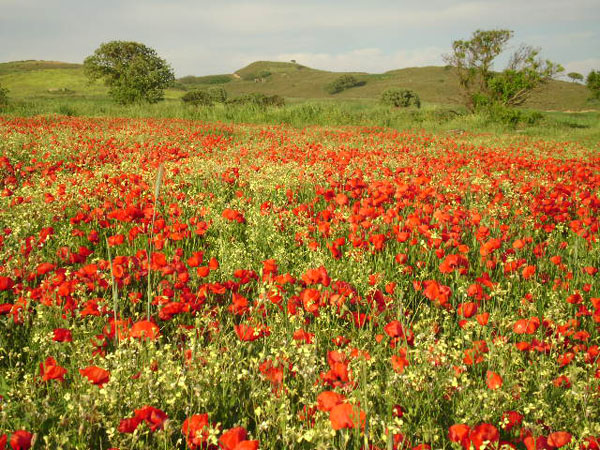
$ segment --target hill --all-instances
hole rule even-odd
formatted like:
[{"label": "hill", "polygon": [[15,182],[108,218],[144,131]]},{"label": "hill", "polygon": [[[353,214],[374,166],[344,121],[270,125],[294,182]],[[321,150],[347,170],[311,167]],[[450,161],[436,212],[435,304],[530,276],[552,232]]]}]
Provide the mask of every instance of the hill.
[{"label": "hill", "polygon": [[[277,94],[294,101],[313,99],[328,100],[353,100],[376,101],[384,90],[391,87],[407,88],[416,91],[424,103],[448,105],[460,103],[458,83],[453,71],[448,68],[434,66],[398,69],[379,74],[370,74],[362,72],[334,72],[315,69],[292,62],[257,61],[230,74],[181,77],[166,93],[166,99],[177,99],[187,90],[206,88],[212,86],[223,86],[231,97],[246,93],[255,92],[271,95]],[[49,61],[19,61],[0,64],[0,84],[10,90],[10,97],[19,100],[58,98],[90,99],[107,97],[107,89],[99,82],[90,84],[86,78],[81,64]],[[587,101],[589,94],[585,86],[565,81],[553,80],[534,94],[525,106],[545,110],[576,110],[591,109]],[[335,95],[328,94],[324,87],[343,74],[350,74],[365,82],[363,86],[352,88]]]}]

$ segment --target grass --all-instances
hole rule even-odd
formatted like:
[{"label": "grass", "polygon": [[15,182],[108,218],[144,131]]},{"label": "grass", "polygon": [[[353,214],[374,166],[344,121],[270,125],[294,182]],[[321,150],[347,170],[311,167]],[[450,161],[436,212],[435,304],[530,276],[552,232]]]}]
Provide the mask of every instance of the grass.
[{"label": "grass", "polygon": [[502,123],[484,114],[467,114],[459,108],[426,104],[420,109],[398,109],[386,107],[373,100],[350,99],[345,101],[291,99],[284,108],[261,108],[251,105],[239,105],[233,106],[218,104],[211,107],[196,107],[185,105],[173,98],[154,105],[143,104],[123,106],[117,105],[103,97],[89,98],[69,98],[38,99],[29,101],[13,101],[2,113],[15,116],[28,116],[57,114],[68,116],[100,117],[104,116],[140,118],[154,117],[161,118],[174,118],[233,123],[284,124],[298,128],[317,125],[328,126],[352,126],[383,127],[401,130],[409,129],[456,135],[464,132],[493,134],[524,135],[539,138],[586,142],[592,145],[600,143],[600,111],[578,112],[552,112],[542,113],[539,119],[533,124],[520,123],[515,125]]},{"label": "grass", "polygon": [[[179,79],[174,88],[166,90],[166,99],[179,99],[185,89],[196,89],[211,86],[223,86],[231,97],[253,92],[305,100],[361,100],[376,101],[385,89],[395,87],[411,89],[418,93],[423,102],[439,105],[460,105],[460,97],[455,75],[452,70],[437,66],[400,69],[378,74],[371,74],[356,72],[332,72],[314,69],[299,64],[280,62],[258,61],[238,70],[234,74],[214,75],[200,77],[188,76]],[[9,89],[11,98],[18,100],[34,100],[54,98],[73,100],[80,98],[107,98],[107,89],[100,83],[89,84],[83,72],[83,66],[79,64],[39,61],[23,61],[19,62],[0,63],[0,84]],[[524,107],[545,110],[580,110],[597,109],[598,105],[588,103],[589,94],[585,86],[576,83],[561,81],[552,81],[533,95]],[[343,74],[352,74],[360,80],[365,81],[365,85],[334,94],[327,94],[326,86]],[[256,81],[254,75],[262,72],[271,74]]]}]

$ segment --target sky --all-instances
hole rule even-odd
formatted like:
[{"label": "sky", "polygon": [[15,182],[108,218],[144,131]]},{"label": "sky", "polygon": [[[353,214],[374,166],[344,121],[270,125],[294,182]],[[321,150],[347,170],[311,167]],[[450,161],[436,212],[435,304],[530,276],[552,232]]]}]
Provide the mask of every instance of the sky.
[{"label": "sky", "polygon": [[564,65],[566,72],[575,71],[585,75],[592,69],[600,69],[600,0],[425,0],[415,1],[393,0],[258,0],[254,1],[224,0],[0,0],[0,62],[33,59],[80,63],[102,43],[114,40],[137,41],[151,47],[174,68],[176,76],[231,73],[256,60],[289,61],[293,59],[301,64],[322,70],[380,73],[398,68],[444,64],[441,55],[448,52],[454,39],[467,39],[475,29],[509,29],[515,32],[507,51],[515,50],[522,42],[541,48],[541,56]]}]

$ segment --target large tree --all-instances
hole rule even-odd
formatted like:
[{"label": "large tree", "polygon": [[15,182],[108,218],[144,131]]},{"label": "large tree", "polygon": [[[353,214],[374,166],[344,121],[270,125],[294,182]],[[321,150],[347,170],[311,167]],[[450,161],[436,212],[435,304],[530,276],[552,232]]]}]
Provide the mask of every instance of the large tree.
[{"label": "large tree", "polygon": [[498,103],[507,106],[517,106],[523,104],[534,90],[551,79],[559,72],[563,70],[561,66],[550,61],[539,58],[539,50],[527,45],[523,45],[516,50],[509,59],[508,65],[501,71],[494,70],[494,62],[504,51],[513,34],[511,30],[501,29],[497,30],[478,30],[474,32],[469,40],[457,40],[452,42],[452,51],[444,57],[445,61],[456,70],[466,106],[471,110],[482,104]]},{"label": "large tree", "polygon": [[123,104],[142,102],[154,103],[163,99],[164,90],[174,79],[174,74],[172,69],[166,61],[158,56],[156,51],[140,43],[123,41],[112,41],[103,44],[90,56],[84,60],[84,68],[86,75],[93,81],[101,78],[109,88],[109,93],[116,102]]}]

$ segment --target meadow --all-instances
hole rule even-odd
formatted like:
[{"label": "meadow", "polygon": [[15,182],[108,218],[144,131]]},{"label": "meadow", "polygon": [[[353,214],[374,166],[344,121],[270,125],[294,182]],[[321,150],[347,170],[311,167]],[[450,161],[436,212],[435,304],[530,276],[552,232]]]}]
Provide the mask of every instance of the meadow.
[{"label": "meadow", "polygon": [[[453,118],[440,126],[434,108],[416,113],[391,111],[389,117],[433,116],[430,129],[426,120],[408,130],[389,128],[406,122],[377,123],[381,118],[363,110],[364,126],[355,125],[363,107],[302,103],[281,109],[170,109],[169,102],[157,107],[171,118],[98,118],[83,101],[73,115],[34,116],[14,108],[0,120],[0,448],[240,449],[600,449],[600,292],[598,288],[600,183],[597,113],[547,115],[559,125],[506,134],[489,123],[458,130]],[[132,106],[126,116],[145,116],[150,110]]]}]

